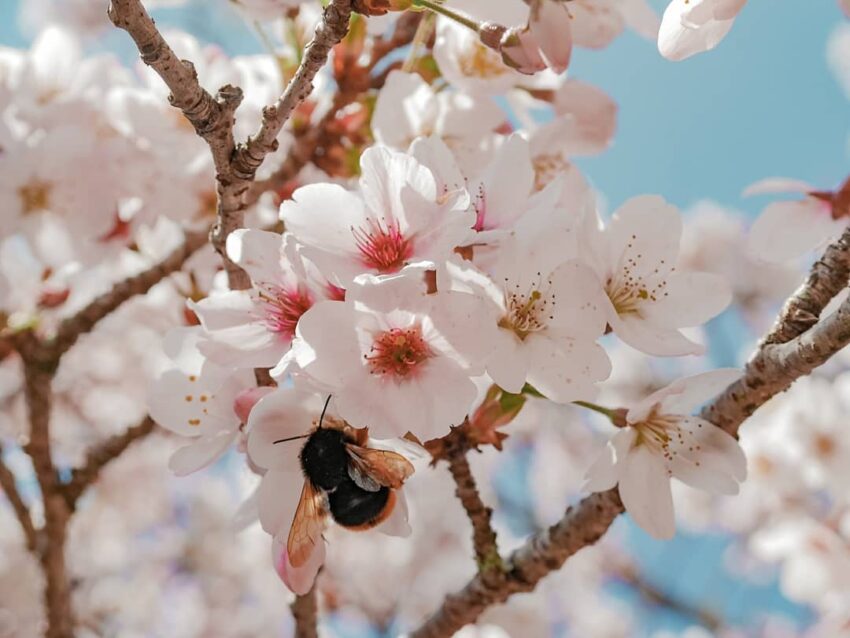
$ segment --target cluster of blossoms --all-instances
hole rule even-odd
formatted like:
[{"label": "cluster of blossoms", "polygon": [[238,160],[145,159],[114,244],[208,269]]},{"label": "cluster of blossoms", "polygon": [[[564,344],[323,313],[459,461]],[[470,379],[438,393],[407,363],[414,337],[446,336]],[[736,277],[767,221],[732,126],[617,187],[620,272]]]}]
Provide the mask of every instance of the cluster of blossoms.
[{"label": "cluster of blossoms", "polygon": [[[494,384],[507,393],[533,392],[559,404],[594,401],[598,384],[609,377],[612,365],[599,340],[609,330],[638,351],[660,356],[700,355],[704,349],[680,330],[701,324],[723,310],[732,298],[727,284],[716,274],[680,270],[681,215],[658,195],[630,199],[603,225],[589,188],[563,171],[536,170],[532,143],[522,133],[492,134],[491,162],[470,169],[440,136],[416,137],[405,151],[378,144],[363,152],[356,184],[313,183],[298,188],[279,210],[286,233],[239,229],[227,239],[228,256],[249,274],[253,287],[243,291],[216,291],[191,306],[201,325],[175,334],[174,367],[162,376],[152,392],[152,414],[161,424],[195,441],[172,458],[172,467],[181,474],[208,465],[240,438],[264,478],[258,500],[262,525],[275,538],[281,575],[297,592],[309,589],[325,551],[319,542],[310,558],[298,561],[309,574],[294,569],[286,548],[302,482],[297,444],[277,444],[309,433],[317,424],[323,396],[330,395],[333,413],[351,426],[398,441],[381,445],[411,454],[400,438],[410,431],[419,442],[443,436],[473,414],[483,389]],[[613,443],[615,457],[590,469],[589,489],[607,489],[618,483],[626,508],[649,532],[666,537],[673,534],[669,476],[721,493],[735,492],[746,471],[743,456],[734,439],[710,423],[687,416],[696,407],[725,388],[737,373],[716,372],[674,384],[631,409]],[[396,117],[381,121],[383,94],[377,102],[375,127],[385,139],[403,139],[410,122]],[[388,79],[388,89],[407,86],[432,101],[423,80],[394,72]],[[253,389],[253,368],[270,368],[279,389]]]},{"label": "cluster of blossoms", "polygon": [[[451,487],[443,469],[426,469],[424,443],[447,435],[453,426],[510,427],[504,454],[489,448],[472,462],[487,502],[503,502],[505,463],[529,453],[525,532],[553,523],[577,495],[617,487],[631,519],[656,538],[675,533],[674,503],[689,526],[743,532],[753,555],[782,564],[785,592],[822,612],[822,635],[847,624],[846,446],[836,431],[846,413],[847,378],[834,375],[803,383],[738,441],[695,413],[740,374],[729,368],[706,373],[704,325],[734,301],[757,334],[771,308],[801,277],[786,262],[840,235],[850,214],[850,181],[830,191],[792,180],[766,179],[748,193],[793,192],[795,200],[771,203],[748,236],[735,215],[706,202],[685,216],[658,195],[634,196],[609,216],[573,159],[605,151],[616,130],[617,104],[601,90],[564,74],[574,47],[603,48],[629,27],[675,60],[712,48],[726,35],[745,0],[673,0],[660,20],[643,0],[455,0],[436,20],[432,59],[382,74],[379,85],[335,115],[334,78],[325,72],[257,176],[261,183],[285,164],[312,124],[333,115],[338,143],[288,181],[251,196],[245,226],[228,236],[225,252],[251,279],[247,290],[229,289],[212,249],[201,249],[174,275],[105,320],[63,359],[54,382],[54,456],[70,467],[80,466],[92,444],[151,415],[167,431],[120,459],[70,528],[78,619],[100,633],[141,580],[147,585],[123,614],[118,631],[143,636],[170,630],[156,610],[174,598],[182,635],[261,635],[279,630],[281,603],[264,570],[270,535],[274,568],[294,593],[308,592],[324,563],[323,587],[345,621],[409,627],[474,574],[461,507],[445,507]],[[83,56],[81,38],[108,25],[101,8],[80,0],[39,0],[24,7],[29,23],[43,27],[29,52],[0,48],[0,329],[33,328],[46,335],[111,285],[159,263],[193,233],[204,233],[215,220],[215,175],[207,147],[169,102],[160,80],[148,67],[126,68],[110,55]],[[164,34],[179,56],[192,61],[203,86],[239,85],[246,96],[236,115],[235,137],[243,140],[258,129],[263,107],[276,99],[320,12],[319,3],[294,0],[231,0],[238,10],[288,38],[272,44],[273,55],[230,56],[181,32]],[[545,635],[553,624],[568,624],[580,635],[634,636],[637,622],[606,589],[617,538],[589,550],[512,610],[494,609],[466,636]],[[325,525],[344,489],[311,487],[302,449],[319,428],[342,432],[347,452],[345,490],[390,495],[376,531],[412,539],[380,539]],[[35,559],[18,551],[22,540],[0,525],[0,630],[35,635],[44,617],[33,602],[42,583]],[[28,436],[20,360],[0,351],[0,435],[25,444]],[[411,469],[380,480],[354,466],[373,450]],[[182,483],[166,481],[164,465],[183,477],[220,462],[243,473],[236,489],[213,468]],[[608,415],[610,437],[571,422],[585,406]],[[498,516],[495,525],[504,548],[520,544],[523,535]],[[748,473],[753,477],[737,501],[680,493],[683,484],[709,494],[735,495]],[[399,17],[390,12],[356,34],[388,32]],[[369,57],[368,45],[343,42],[333,56]],[[121,549],[152,536],[159,542],[133,558]],[[501,408],[496,396],[520,396],[522,415]],[[846,32],[835,40],[836,65],[845,72]],[[428,7],[429,2],[363,2],[362,6]],[[236,538],[231,529],[234,511],[240,526],[261,523]],[[396,601],[399,582],[411,593]]]}]

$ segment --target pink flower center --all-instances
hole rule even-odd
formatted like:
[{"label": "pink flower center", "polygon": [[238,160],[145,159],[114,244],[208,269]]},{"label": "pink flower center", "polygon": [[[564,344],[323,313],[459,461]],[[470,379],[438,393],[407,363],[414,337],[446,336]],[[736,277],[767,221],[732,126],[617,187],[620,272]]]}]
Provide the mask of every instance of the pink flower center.
[{"label": "pink flower center", "polygon": [[272,331],[278,333],[287,340],[294,338],[296,326],[300,318],[313,304],[313,300],[306,291],[298,288],[290,289],[279,287],[273,287],[260,294],[265,304],[265,318],[268,328]]},{"label": "pink flower center", "polygon": [[363,355],[370,368],[371,374],[383,376],[390,375],[399,378],[406,378],[414,372],[418,366],[433,355],[432,351],[423,337],[419,326],[414,326],[406,329],[394,328],[377,334],[368,354]]},{"label": "pink flower center", "polygon": [[385,225],[378,221],[368,219],[365,227],[350,229],[353,234],[364,265],[381,273],[392,273],[401,270],[413,253],[413,249],[411,241],[403,236],[396,221],[391,221]]}]

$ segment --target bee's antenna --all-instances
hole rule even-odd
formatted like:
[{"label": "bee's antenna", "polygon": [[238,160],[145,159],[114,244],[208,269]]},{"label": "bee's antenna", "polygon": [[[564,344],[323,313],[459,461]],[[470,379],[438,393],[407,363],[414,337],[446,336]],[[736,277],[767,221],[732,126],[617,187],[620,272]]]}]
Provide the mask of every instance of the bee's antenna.
[{"label": "bee's antenna", "polygon": [[[322,422],[331,399],[333,395],[329,395],[326,400],[320,417],[319,423],[319,427],[321,427]],[[273,442],[275,444],[299,439],[304,438],[308,438],[309,434],[302,435],[280,439]]]},{"label": "bee's antenna", "polygon": [[319,424],[319,427],[321,427],[323,420],[330,401],[332,397],[332,395],[328,395],[321,413]]},{"label": "bee's antenna", "polygon": [[273,444],[277,444],[280,443],[299,439],[308,437],[310,435],[307,434],[303,435],[285,438],[274,441]]}]

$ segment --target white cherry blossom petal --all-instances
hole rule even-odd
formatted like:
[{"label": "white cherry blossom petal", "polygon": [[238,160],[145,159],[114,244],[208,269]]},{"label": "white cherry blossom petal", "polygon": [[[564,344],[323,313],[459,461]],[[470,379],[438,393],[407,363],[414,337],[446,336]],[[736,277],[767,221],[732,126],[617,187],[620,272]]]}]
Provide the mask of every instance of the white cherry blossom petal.
[{"label": "white cherry blossom petal", "polygon": [[807,198],[799,201],[781,201],[772,203],[767,206],[752,226],[748,240],[748,249],[753,256],[766,262],[781,262],[797,258],[822,245],[839,234],[846,226],[846,220],[835,220],[831,218],[829,204],[813,198]]}]

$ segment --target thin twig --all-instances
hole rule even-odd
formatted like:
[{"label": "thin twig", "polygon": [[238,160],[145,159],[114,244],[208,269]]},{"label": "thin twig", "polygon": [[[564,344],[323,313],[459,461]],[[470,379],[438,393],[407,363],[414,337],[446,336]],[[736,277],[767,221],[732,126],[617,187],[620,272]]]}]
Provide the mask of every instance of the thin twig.
[{"label": "thin twig", "polygon": [[118,457],[134,442],[147,436],[154,430],[155,422],[147,415],[141,422],[127,429],[124,433],[115,435],[106,439],[88,451],[84,465],[73,470],[69,481],[63,485],[63,492],[69,506],[73,510],[77,501],[86,489],[96,481],[101,470],[109,463]]},{"label": "thin twig", "polygon": [[295,622],[295,631],[294,638],[318,638],[317,625],[317,601],[316,588],[315,583],[307,594],[297,596],[290,606]]},{"label": "thin twig", "polygon": [[179,271],[190,257],[207,243],[207,232],[187,232],[182,243],[160,262],[144,271],[117,283],[107,292],[99,296],[74,315],[61,323],[54,338],[45,344],[51,357],[57,359],[69,349],[81,335],[91,331],[99,321],[113,312],[125,302],[133,297],[147,293],[151,288],[171,274]]},{"label": "thin twig", "polygon": [[16,479],[15,475],[2,459],[3,449],[0,444],[0,486],[5,494],[18,520],[24,535],[27,547],[31,552],[35,552],[37,545],[38,535],[30,515],[29,509],[17,488]]},{"label": "thin twig", "polygon": [[491,524],[492,509],[485,506],[481,498],[468,461],[465,450],[457,449],[448,455],[448,461],[449,469],[456,484],[456,494],[465,510],[473,528],[473,541],[479,572],[489,572],[493,571],[502,572],[504,568],[498,548],[496,534]]}]

